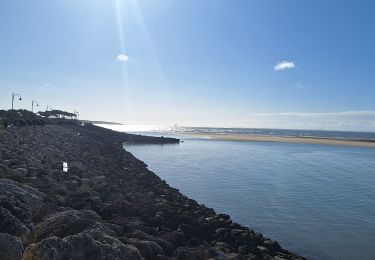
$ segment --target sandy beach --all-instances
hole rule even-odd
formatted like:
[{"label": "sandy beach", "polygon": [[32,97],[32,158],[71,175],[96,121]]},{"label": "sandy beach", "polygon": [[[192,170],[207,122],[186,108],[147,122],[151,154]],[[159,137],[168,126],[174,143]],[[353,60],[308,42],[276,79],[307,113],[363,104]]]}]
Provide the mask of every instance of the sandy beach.
[{"label": "sandy beach", "polygon": [[227,134],[214,134],[208,133],[206,134],[193,135],[198,137],[218,140],[235,141],[246,141],[269,142],[277,142],[292,143],[311,144],[315,144],[338,145],[353,146],[362,147],[370,147],[375,148],[375,141],[360,140],[342,139],[327,138],[307,137],[284,137],[278,136],[256,135],[249,135]]}]

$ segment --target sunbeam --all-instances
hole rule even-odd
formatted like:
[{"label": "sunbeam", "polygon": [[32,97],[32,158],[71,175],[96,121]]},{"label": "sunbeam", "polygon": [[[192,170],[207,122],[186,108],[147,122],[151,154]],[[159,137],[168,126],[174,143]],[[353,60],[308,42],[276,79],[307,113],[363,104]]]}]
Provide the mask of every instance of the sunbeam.
[{"label": "sunbeam", "polygon": [[[138,41],[138,45],[144,46],[144,52],[146,57],[149,61],[152,69],[156,77],[152,86],[143,86],[148,88],[151,87],[155,91],[158,96],[163,97],[163,100],[172,101],[167,81],[162,68],[154,42],[150,33],[140,5],[137,0],[129,0],[127,1],[115,0],[116,6],[116,12],[121,53],[129,55],[128,52],[127,46],[129,46],[129,42],[133,42]],[[124,80],[124,90],[131,93],[129,78],[134,75],[129,75],[129,70],[133,71],[137,75],[141,75],[142,79],[145,74],[145,67],[141,66],[142,62],[137,63],[137,57],[130,57],[128,62],[123,62],[124,70],[123,74]],[[131,30],[126,26],[130,26],[129,23],[135,27]],[[138,36],[140,39],[131,39],[130,36],[134,37]],[[140,35],[133,35],[135,30]],[[128,68],[132,63],[132,69]],[[141,85],[136,87],[142,87]]]},{"label": "sunbeam", "polygon": [[129,84],[129,74],[127,61],[129,60],[126,47],[124,30],[123,25],[123,21],[121,1],[119,0],[114,0],[115,2],[116,19],[117,23],[119,43],[120,43],[120,52],[117,56],[117,60],[122,62],[122,77],[123,91],[125,111],[121,111],[125,120],[128,118],[130,107],[130,98],[129,93],[130,95]]}]

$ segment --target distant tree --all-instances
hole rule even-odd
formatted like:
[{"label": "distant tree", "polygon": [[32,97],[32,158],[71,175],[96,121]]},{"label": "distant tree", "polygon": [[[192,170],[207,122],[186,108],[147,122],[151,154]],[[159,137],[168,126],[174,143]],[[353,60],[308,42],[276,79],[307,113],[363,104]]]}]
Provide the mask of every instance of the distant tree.
[{"label": "distant tree", "polygon": [[47,118],[52,118],[69,119],[76,119],[76,115],[72,113],[64,111],[58,110],[50,110],[52,111],[39,112],[37,113],[41,116]]}]

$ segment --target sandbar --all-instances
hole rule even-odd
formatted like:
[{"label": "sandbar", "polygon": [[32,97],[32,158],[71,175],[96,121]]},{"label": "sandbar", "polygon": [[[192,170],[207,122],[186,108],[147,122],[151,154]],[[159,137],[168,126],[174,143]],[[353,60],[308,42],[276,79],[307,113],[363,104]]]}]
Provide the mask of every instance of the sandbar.
[{"label": "sandbar", "polygon": [[320,137],[297,137],[279,136],[257,135],[250,135],[228,134],[221,134],[203,133],[198,134],[188,134],[191,135],[196,136],[201,138],[205,138],[217,140],[234,141],[245,141],[268,142],[279,142],[288,143],[311,144],[339,145],[349,146],[366,147],[370,147],[375,148],[375,141],[370,140],[354,139],[340,139]]}]

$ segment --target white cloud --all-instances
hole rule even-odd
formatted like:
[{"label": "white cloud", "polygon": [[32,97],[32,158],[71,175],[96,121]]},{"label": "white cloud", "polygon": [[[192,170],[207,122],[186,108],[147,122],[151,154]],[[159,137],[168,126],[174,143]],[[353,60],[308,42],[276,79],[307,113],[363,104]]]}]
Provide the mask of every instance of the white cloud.
[{"label": "white cloud", "polygon": [[128,56],[124,54],[120,54],[117,56],[117,60],[123,62],[125,62],[129,61],[129,56]]},{"label": "white cloud", "polygon": [[270,128],[295,129],[310,129],[333,130],[365,131],[375,131],[375,111],[348,111],[344,112],[311,113],[289,112],[291,113],[272,113],[250,114],[247,120],[247,124],[249,127]]},{"label": "white cloud", "polygon": [[295,67],[295,63],[290,61],[282,61],[278,63],[274,66],[274,69],[277,71],[283,70],[296,68]]},{"label": "white cloud", "polygon": [[53,85],[50,83],[44,83],[43,86],[46,87],[51,87]]}]

